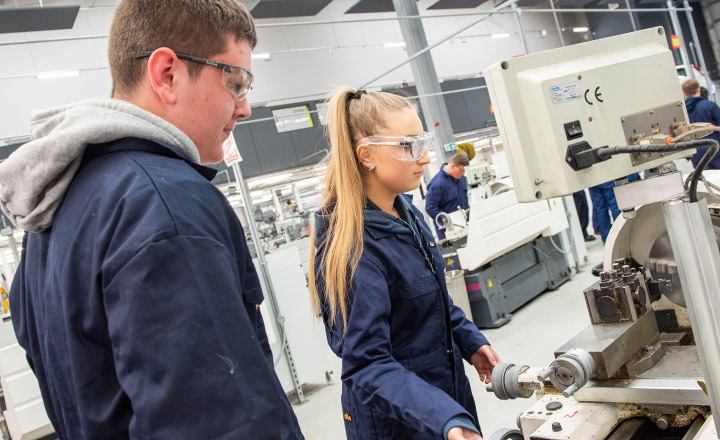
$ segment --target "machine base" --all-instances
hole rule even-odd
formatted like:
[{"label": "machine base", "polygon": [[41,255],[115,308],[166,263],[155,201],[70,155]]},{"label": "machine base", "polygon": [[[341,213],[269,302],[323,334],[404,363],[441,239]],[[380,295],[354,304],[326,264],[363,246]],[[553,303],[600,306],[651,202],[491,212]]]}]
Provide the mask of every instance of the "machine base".
[{"label": "machine base", "polygon": [[571,270],[567,265],[564,254],[554,247],[549,237],[539,237],[533,241],[521,246],[483,266],[464,275],[474,323],[480,328],[498,328],[510,321],[513,312],[546,290],[554,290],[570,278]]}]

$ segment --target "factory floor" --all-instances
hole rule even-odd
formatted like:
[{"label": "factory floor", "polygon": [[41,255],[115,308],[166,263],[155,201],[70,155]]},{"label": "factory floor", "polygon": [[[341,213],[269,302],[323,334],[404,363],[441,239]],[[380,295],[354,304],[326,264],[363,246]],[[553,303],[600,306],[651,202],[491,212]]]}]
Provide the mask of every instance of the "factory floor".
[{"label": "factory floor", "polygon": [[[552,352],[590,323],[582,293],[584,289],[595,281],[589,270],[602,261],[604,246],[598,236],[595,241],[587,243],[589,259],[577,274],[555,291],[546,291],[514,313],[511,322],[498,329],[482,330],[504,362],[540,367],[547,366],[554,358]],[[306,394],[307,403],[294,406],[301,428],[307,440],[345,440],[344,421],[340,407],[341,385],[340,381],[341,363],[339,359],[333,358],[334,381],[330,385],[320,384],[309,384]],[[519,400],[501,401],[485,390],[485,384],[481,383],[472,365],[466,364],[466,373],[470,381],[477,407],[480,424],[486,440],[497,430],[503,428],[516,428],[516,417],[534,403],[534,398]]]}]

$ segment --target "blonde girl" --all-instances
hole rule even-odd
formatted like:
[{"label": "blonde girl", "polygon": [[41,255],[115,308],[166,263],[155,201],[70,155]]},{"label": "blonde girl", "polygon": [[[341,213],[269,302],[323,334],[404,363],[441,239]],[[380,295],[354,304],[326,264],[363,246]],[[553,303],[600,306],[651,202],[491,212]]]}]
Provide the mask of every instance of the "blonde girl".
[{"label": "blonde girl", "polygon": [[489,382],[493,366],[500,361],[487,340],[452,302],[447,292],[442,261],[432,235],[421,214],[404,194],[417,188],[425,165],[429,163],[428,149],[434,136],[424,131],[415,105],[402,97],[385,92],[367,92],[342,87],[334,93],[328,103],[328,131],[331,148],[323,205],[315,217],[315,232],[311,255],[314,266],[310,271],[312,298],[317,311],[324,321],[330,347],[342,360],[342,410],[348,439],[480,439],[480,429],[469,383],[464,371],[463,358],[474,365],[483,381]]}]

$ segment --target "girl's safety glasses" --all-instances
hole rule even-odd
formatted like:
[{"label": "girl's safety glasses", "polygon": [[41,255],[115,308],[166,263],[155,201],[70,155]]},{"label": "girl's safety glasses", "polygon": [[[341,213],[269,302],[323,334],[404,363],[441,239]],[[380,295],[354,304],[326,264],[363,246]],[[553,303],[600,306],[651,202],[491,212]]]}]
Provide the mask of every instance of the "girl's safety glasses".
[{"label": "girl's safety glasses", "polygon": [[361,142],[361,144],[378,146],[383,147],[388,154],[395,159],[402,161],[418,161],[430,148],[434,138],[434,133],[426,132],[417,136],[403,136],[399,137],[379,136],[370,136],[366,138],[367,142]]},{"label": "girl's safety glasses", "polygon": [[[232,94],[239,102],[246,98],[247,94],[252,88],[254,78],[252,73],[244,68],[230,65],[186,54],[176,53],[177,58],[215,67],[222,70],[222,81],[224,86],[229,89]],[[152,55],[153,51],[140,51],[135,54],[136,59],[148,57]]]}]

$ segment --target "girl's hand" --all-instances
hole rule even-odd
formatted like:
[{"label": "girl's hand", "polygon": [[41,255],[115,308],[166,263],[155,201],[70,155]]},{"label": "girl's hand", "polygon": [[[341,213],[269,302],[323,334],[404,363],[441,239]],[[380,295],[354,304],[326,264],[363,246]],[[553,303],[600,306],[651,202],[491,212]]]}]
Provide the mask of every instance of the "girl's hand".
[{"label": "girl's hand", "polygon": [[447,435],[448,440],[483,440],[481,436],[475,432],[469,429],[461,427],[454,427],[448,431],[448,437]]},{"label": "girl's hand", "polygon": [[471,357],[471,362],[478,372],[481,382],[490,383],[493,368],[497,363],[501,362],[499,357],[493,348],[488,344],[487,344],[480,347]]}]

